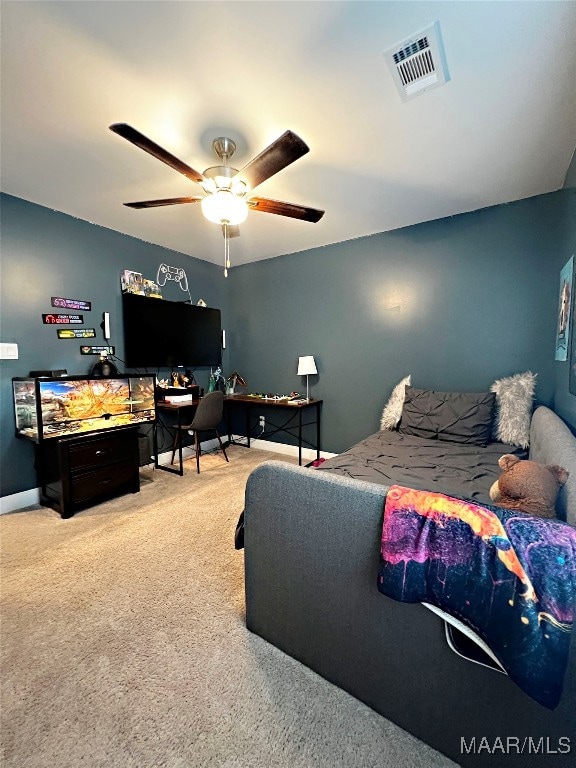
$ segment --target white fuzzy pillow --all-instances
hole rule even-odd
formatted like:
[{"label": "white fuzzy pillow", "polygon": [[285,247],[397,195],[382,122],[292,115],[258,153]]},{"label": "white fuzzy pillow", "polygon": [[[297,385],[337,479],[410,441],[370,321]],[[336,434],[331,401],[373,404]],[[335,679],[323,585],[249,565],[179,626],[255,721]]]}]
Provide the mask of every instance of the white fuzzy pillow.
[{"label": "white fuzzy pillow", "polygon": [[493,439],[506,443],[528,449],[530,437],[530,425],[533,408],[533,399],[535,390],[537,373],[527,372],[515,375],[495,381],[490,390],[496,394],[496,411],[492,435]]},{"label": "white fuzzy pillow", "polygon": [[380,427],[381,430],[390,430],[395,429],[399,422],[401,417],[405,398],[405,387],[411,385],[411,375],[408,375],[395,386],[390,397],[383,410],[381,418]]}]

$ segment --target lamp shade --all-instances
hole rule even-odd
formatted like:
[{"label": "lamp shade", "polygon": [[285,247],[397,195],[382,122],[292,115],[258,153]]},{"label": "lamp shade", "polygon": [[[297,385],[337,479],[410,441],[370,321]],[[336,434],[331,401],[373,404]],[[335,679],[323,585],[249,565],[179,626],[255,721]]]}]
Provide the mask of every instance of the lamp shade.
[{"label": "lamp shade", "polygon": [[313,356],[299,356],[297,375],[304,375],[317,374],[317,369],[314,358]]},{"label": "lamp shade", "polygon": [[220,190],[215,193],[209,195],[202,199],[201,205],[204,216],[211,221],[215,223],[225,223],[231,225],[236,225],[242,223],[246,219],[248,211],[247,203],[241,198],[236,196],[228,190]]}]

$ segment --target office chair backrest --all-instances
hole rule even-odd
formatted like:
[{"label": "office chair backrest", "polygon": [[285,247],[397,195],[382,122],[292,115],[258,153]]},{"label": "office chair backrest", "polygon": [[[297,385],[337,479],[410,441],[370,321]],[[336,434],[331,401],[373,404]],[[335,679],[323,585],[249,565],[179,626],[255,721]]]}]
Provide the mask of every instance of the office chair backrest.
[{"label": "office chair backrest", "polygon": [[214,391],[205,395],[200,401],[197,407],[196,412],[192,421],[188,428],[198,430],[209,430],[217,428],[222,419],[223,413],[223,406],[224,396],[222,392],[218,391]]}]

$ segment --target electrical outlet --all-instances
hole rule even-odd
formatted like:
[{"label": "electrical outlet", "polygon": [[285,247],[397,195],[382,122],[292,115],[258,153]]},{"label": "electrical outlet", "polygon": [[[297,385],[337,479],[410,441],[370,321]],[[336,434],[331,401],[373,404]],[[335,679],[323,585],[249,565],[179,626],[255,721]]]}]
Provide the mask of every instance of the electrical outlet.
[{"label": "electrical outlet", "polygon": [[259,418],[259,424],[260,428],[265,429],[265,417],[264,415],[260,415]]}]

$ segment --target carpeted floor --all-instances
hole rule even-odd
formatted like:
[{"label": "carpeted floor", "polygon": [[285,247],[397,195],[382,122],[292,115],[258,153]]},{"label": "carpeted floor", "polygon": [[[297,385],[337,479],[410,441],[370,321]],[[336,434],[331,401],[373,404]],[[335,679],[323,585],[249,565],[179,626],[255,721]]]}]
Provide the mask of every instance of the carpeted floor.
[{"label": "carpeted floor", "polygon": [[201,768],[361,768],[445,767],[454,764],[247,630],[244,625],[243,554],[233,548],[233,533],[242,505],[246,477],[257,464],[279,455],[231,446],[227,465],[220,454],[202,456],[200,476],[188,459],[184,478],[151,469],[142,470],[142,492],[104,503],[63,521],[55,511],[38,507],[0,517],[1,553],[1,717],[2,765],[6,768],[112,768]]}]

